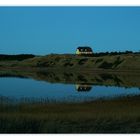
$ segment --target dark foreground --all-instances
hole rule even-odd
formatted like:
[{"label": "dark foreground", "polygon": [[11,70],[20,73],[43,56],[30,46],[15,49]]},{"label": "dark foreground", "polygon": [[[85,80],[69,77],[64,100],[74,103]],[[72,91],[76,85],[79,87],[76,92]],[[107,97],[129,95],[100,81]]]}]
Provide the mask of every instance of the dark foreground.
[{"label": "dark foreground", "polygon": [[32,103],[26,103],[14,104],[12,105],[3,101],[1,98],[0,111],[0,133],[140,133],[140,96],[136,96],[134,97],[127,97],[120,99],[111,100],[105,101],[102,100],[85,103],[75,103],[71,104],[65,103],[51,103],[49,104],[44,102]]}]

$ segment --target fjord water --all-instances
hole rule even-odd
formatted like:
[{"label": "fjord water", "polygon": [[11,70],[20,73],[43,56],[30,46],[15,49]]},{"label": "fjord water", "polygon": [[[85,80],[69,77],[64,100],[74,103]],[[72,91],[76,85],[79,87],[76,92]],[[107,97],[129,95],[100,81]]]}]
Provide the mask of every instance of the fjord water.
[{"label": "fjord water", "polygon": [[85,83],[79,84],[72,83],[68,84],[64,83],[51,83],[47,81],[44,81],[27,78],[13,77],[1,77],[0,80],[1,89],[0,92],[0,97],[6,97],[6,98],[11,100],[12,101],[24,101],[24,100],[32,102],[32,101],[59,102],[81,102],[97,100],[101,99],[104,100],[111,99],[128,96],[132,96],[139,95],[140,91],[139,87],[131,87],[127,88],[122,86],[113,86],[97,85]]}]

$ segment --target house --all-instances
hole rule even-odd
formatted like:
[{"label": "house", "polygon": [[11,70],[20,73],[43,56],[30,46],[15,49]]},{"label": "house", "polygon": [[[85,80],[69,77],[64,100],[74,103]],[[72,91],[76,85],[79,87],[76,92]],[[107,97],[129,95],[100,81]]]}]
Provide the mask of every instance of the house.
[{"label": "house", "polygon": [[87,46],[85,46],[81,47],[83,46],[79,47],[76,49],[76,54],[79,55],[92,55],[93,53],[92,48],[91,48]]},{"label": "house", "polygon": [[91,85],[81,84],[76,84],[76,90],[79,92],[87,92],[91,90],[92,88],[92,86]]}]

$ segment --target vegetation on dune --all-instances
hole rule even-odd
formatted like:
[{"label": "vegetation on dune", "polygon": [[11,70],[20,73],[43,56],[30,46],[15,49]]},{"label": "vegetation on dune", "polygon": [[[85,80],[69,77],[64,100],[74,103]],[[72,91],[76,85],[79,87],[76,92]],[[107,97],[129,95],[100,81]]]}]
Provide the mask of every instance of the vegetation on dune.
[{"label": "vegetation on dune", "polygon": [[12,55],[8,55],[0,54],[0,61],[9,61],[9,60],[11,61],[15,60],[20,61],[31,58],[35,57],[35,55],[31,54],[26,54]]},{"label": "vegetation on dune", "polygon": [[128,50],[124,52],[116,52],[118,51],[112,52],[106,52],[94,53],[93,56],[97,57],[109,55],[111,56],[115,55],[119,55],[130,54],[140,54],[140,52],[137,52],[129,51]]},{"label": "vegetation on dune", "polygon": [[140,96],[134,97],[127,97],[119,99],[104,101],[102,100],[84,103],[52,103],[54,104],[48,103],[26,103],[12,104],[8,104],[0,103],[0,133],[140,133],[140,108],[139,110],[140,104]]},{"label": "vegetation on dune", "polygon": [[21,61],[32,58],[37,57],[35,55],[31,54],[26,54],[12,55],[8,55],[0,54],[0,67],[13,67],[18,66]]},{"label": "vegetation on dune", "polygon": [[140,70],[140,54],[131,54],[113,55],[111,56],[109,55],[97,57],[89,57],[73,55],[57,55],[53,54],[55,55],[49,55],[41,57],[34,58],[29,60],[22,61],[19,65],[22,66],[41,67],[52,68],[56,68],[56,69],[60,68],[81,69],[90,69],[95,70],[97,69],[102,70],[106,69],[122,71],[124,70],[125,71],[133,70],[137,71]]},{"label": "vegetation on dune", "polygon": [[0,66],[3,67],[22,67],[41,68],[52,68],[59,69],[57,68],[66,69],[81,69],[86,70],[84,69],[100,70],[127,71],[137,71],[137,73],[140,69],[140,53],[136,52],[135,53],[128,51],[124,52],[120,52],[100,53],[94,53],[93,56],[88,56],[69,54],[52,54],[44,56],[25,55],[5,56],[1,56],[0,59]]}]

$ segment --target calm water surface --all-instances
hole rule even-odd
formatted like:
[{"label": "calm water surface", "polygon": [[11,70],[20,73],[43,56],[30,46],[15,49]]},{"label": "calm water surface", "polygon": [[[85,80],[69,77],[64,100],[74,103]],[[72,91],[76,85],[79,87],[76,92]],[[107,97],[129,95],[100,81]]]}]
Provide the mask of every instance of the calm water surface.
[{"label": "calm water surface", "polygon": [[21,78],[9,77],[5,77],[7,78],[0,78],[0,83],[1,87],[0,94],[1,97],[7,97],[14,100],[18,101],[27,100],[43,101],[54,102],[80,102],[96,100],[101,99],[105,99],[118,98],[118,97],[139,95],[140,93],[140,89],[135,87],[136,88],[129,88],[113,86],[106,86],[102,85],[102,86],[97,85],[81,84],[72,84],[52,83],[54,84],[44,81],[39,81],[31,79]]}]

